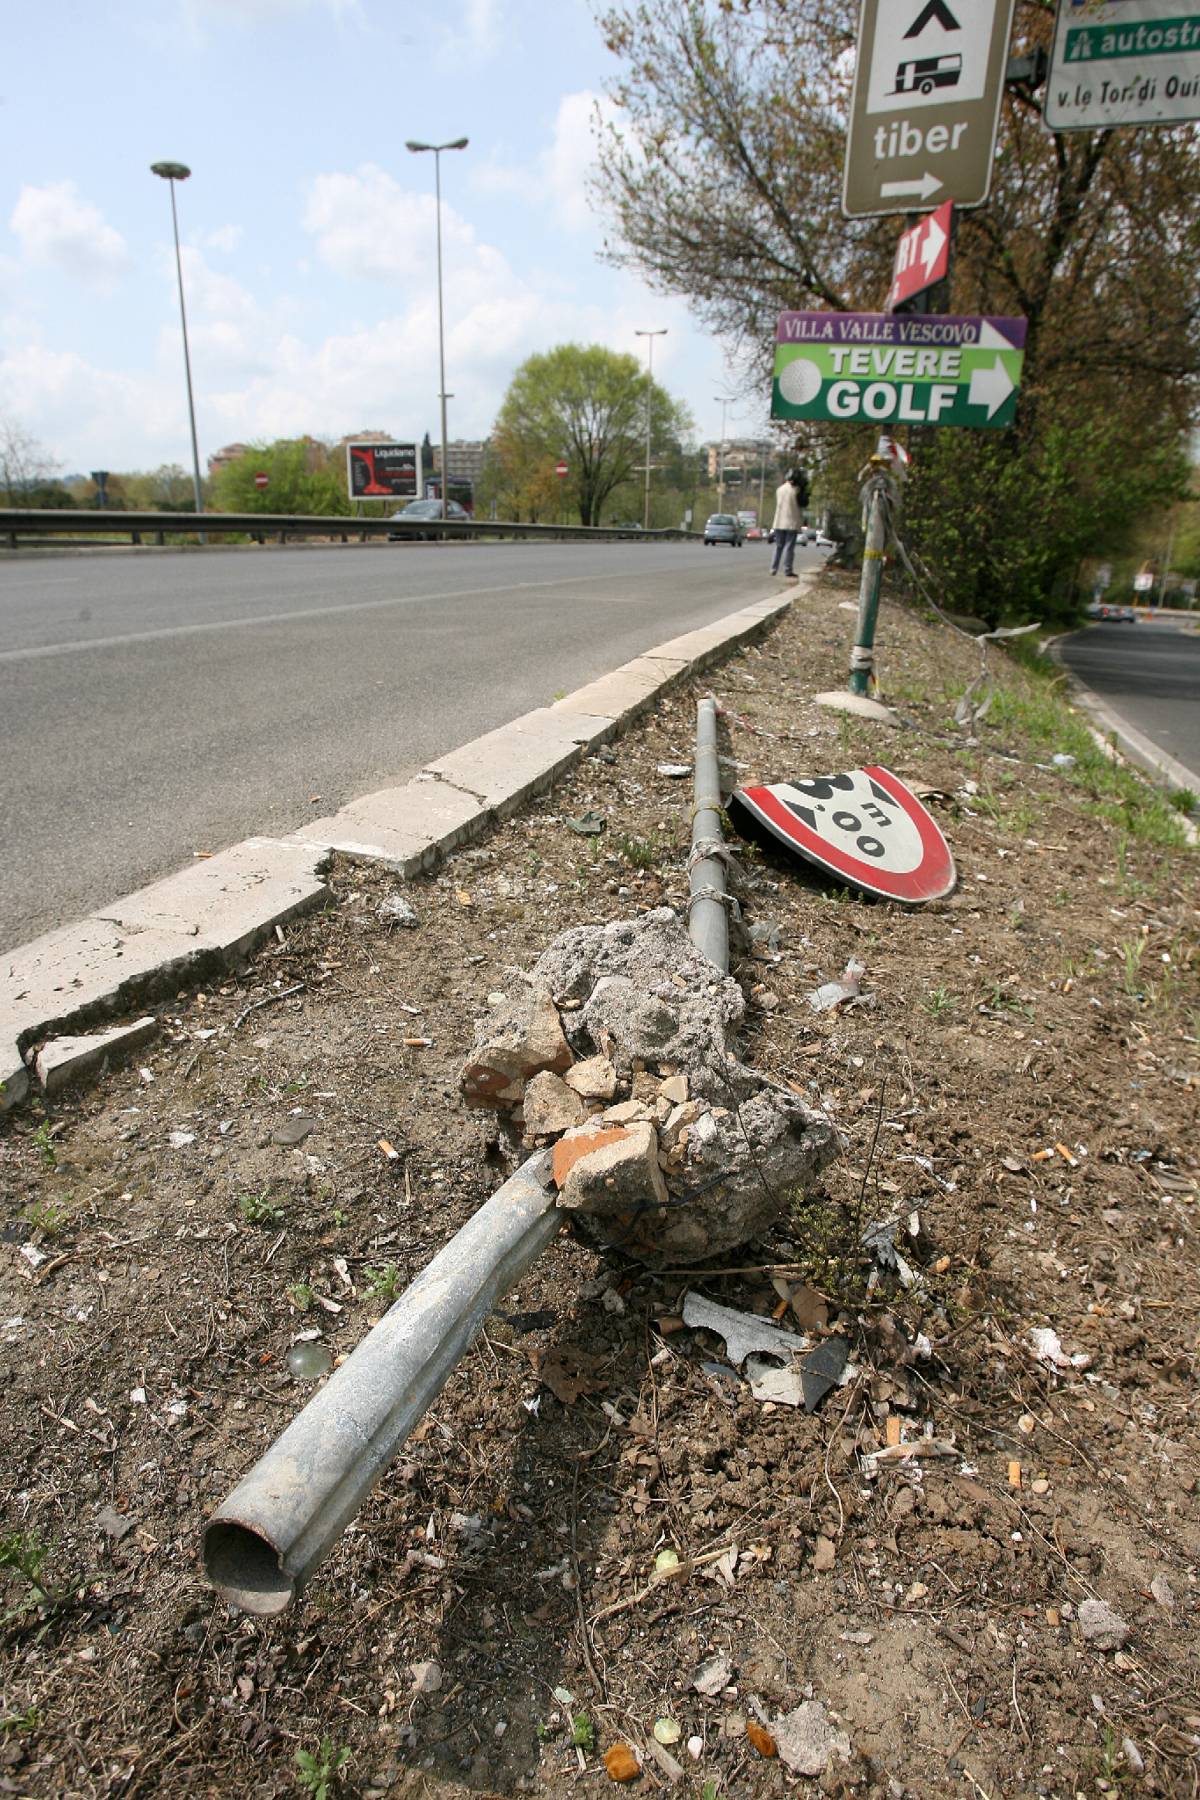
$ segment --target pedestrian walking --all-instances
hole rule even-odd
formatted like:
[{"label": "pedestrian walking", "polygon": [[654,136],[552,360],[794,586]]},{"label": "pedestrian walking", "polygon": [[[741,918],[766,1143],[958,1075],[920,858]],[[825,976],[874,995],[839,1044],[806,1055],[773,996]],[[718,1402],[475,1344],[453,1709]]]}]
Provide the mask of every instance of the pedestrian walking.
[{"label": "pedestrian walking", "polygon": [[801,468],[794,468],[776,490],[776,505],[772,528],[774,552],[771,573],[777,575],[782,561],[784,575],[788,578],[795,578],[794,560],[797,536],[804,524],[803,511],[808,499],[808,480]]}]

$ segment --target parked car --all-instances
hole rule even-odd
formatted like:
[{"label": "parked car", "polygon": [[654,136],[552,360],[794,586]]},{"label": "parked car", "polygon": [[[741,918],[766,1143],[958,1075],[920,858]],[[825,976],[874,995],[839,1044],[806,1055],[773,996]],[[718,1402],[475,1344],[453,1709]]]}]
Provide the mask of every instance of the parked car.
[{"label": "parked car", "polygon": [[[435,498],[413,500],[390,516],[394,519],[408,522],[423,521],[440,521],[442,517],[442,500]],[[457,502],[450,498],[447,502],[446,516],[449,521],[457,523],[470,522],[471,515]],[[389,534],[389,541],[401,541],[408,538],[431,538],[437,535],[433,532],[419,532],[411,530]]]},{"label": "parked car", "polygon": [[708,517],[704,530],[704,545],[727,543],[734,547],[741,547],[743,539],[741,526],[736,516],[724,513],[716,513]]}]

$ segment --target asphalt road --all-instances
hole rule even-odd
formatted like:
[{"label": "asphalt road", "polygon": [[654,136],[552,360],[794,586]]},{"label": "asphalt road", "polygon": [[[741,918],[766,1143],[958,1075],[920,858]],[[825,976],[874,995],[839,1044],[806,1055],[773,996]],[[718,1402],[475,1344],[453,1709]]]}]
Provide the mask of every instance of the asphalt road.
[{"label": "asphalt road", "polygon": [[[186,864],[195,850],[218,850],[251,834],[284,834],[364,793],[405,780],[431,759],[610,670],[656,644],[774,591],[767,545],[505,544],[217,549],[193,554],[54,556],[0,564],[0,949],[10,948]],[[824,560],[812,550],[798,553],[798,567]]]},{"label": "asphalt road", "polygon": [[1190,770],[1200,771],[1200,633],[1187,621],[1167,619],[1140,619],[1137,624],[1100,622],[1064,639],[1060,646],[1061,658],[1082,682],[1153,743]]}]

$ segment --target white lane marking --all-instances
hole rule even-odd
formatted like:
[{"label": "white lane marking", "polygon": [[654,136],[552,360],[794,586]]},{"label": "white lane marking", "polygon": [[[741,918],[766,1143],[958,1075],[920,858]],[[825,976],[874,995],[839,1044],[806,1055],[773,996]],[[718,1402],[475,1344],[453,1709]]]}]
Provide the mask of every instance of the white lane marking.
[{"label": "white lane marking", "polygon": [[165,639],[294,622],[431,601],[459,600],[552,588],[569,588],[587,583],[629,582],[629,570],[618,573],[568,578],[564,580],[519,583],[493,587],[409,595],[218,621],[208,621],[0,652],[0,664],[80,653]]}]

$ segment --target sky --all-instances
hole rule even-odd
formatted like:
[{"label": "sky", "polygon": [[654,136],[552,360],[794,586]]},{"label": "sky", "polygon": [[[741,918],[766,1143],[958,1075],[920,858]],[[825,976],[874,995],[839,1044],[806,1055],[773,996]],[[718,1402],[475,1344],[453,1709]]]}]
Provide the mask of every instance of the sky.
[{"label": "sky", "polygon": [[[702,441],[721,434],[720,393],[734,391],[719,343],[692,323],[682,299],[656,297],[634,276],[599,261],[605,227],[586,195],[594,112],[618,66],[603,45],[588,0],[446,0],[425,10],[378,0],[67,0],[66,6],[9,9],[0,105],[0,416],[18,421],[68,473],[191,463],[168,185],[149,172],[152,161],[181,160],[193,174],[176,188],[201,461],[229,442],[383,429],[401,440],[438,435],[434,157],[405,152],[407,138],[437,143],[468,135],[469,148],[441,156],[450,438],[486,437],[512,374],[525,357],[565,341],[596,342],[644,357],[636,329],[668,328],[654,344],[654,376],[690,407]],[[737,400],[727,411],[730,436],[761,431],[763,414]]]}]

